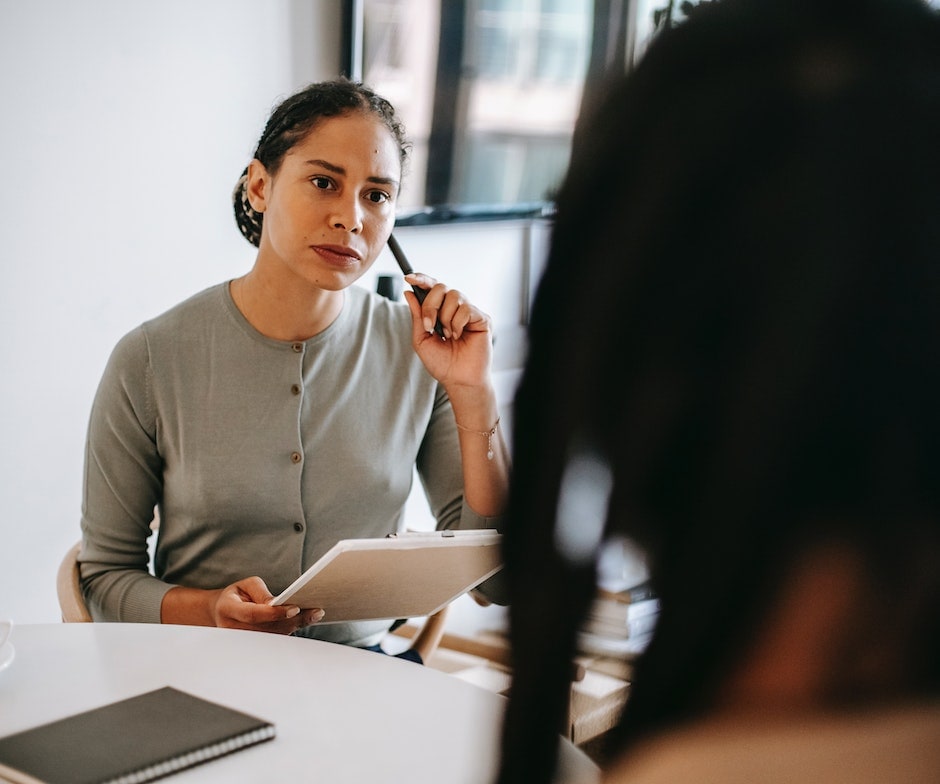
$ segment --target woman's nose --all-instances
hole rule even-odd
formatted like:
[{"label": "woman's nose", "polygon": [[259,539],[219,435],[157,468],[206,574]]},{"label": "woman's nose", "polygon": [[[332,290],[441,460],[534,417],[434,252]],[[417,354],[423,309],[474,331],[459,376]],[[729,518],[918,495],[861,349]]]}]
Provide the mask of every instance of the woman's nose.
[{"label": "woman's nose", "polygon": [[354,233],[358,233],[362,227],[362,214],[357,201],[353,199],[343,199],[339,201],[330,217],[330,223],[333,228],[342,229]]}]

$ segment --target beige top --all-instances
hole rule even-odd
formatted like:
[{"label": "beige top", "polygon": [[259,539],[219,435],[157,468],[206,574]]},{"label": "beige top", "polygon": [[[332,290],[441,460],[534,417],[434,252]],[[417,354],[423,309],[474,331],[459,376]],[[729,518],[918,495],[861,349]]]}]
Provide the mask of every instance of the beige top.
[{"label": "beige top", "polygon": [[636,751],[610,767],[603,780],[607,784],[898,784],[940,783],[940,702],[921,706],[838,716],[818,716],[776,721],[740,722],[704,722],[660,736],[638,747]]}]

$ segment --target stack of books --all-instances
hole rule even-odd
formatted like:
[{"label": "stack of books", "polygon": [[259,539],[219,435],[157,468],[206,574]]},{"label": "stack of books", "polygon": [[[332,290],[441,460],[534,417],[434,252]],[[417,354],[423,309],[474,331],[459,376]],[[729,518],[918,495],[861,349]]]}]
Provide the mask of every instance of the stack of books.
[{"label": "stack of books", "polygon": [[603,655],[636,655],[644,650],[652,636],[660,609],[660,600],[645,582],[618,592],[600,588],[581,630],[580,647],[587,653]]}]

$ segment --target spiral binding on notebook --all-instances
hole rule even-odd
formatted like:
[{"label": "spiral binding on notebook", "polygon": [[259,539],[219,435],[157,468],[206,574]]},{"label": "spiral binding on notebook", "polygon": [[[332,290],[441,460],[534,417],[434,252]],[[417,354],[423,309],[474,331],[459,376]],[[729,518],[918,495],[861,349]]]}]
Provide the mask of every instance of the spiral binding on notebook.
[{"label": "spiral binding on notebook", "polygon": [[102,783],[104,784],[143,784],[221,757],[243,748],[271,739],[275,736],[275,726],[269,725],[184,754],[162,762],[151,765],[143,769],[122,775]]}]

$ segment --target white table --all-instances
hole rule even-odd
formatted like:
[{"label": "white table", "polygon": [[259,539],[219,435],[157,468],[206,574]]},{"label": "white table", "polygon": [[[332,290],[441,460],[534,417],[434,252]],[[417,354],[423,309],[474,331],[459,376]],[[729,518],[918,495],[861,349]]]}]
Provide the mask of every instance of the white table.
[{"label": "white table", "polygon": [[[493,779],[498,757],[500,724],[505,702],[502,697],[438,671],[396,658],[339,645],[258,632],[167,625],[99,624],[25,624],[14,628],[10,640],[15,647],[15,660],[0,675],[0,736],[168,684],[274,722],[276,739],[173,775],[168,781],[190,784],[257,782],[321,782],[334,784],[487,784]],[[598,768],[584,753],[566,741],[563,745],[561,783],[593,784],[599,780]]]}]

